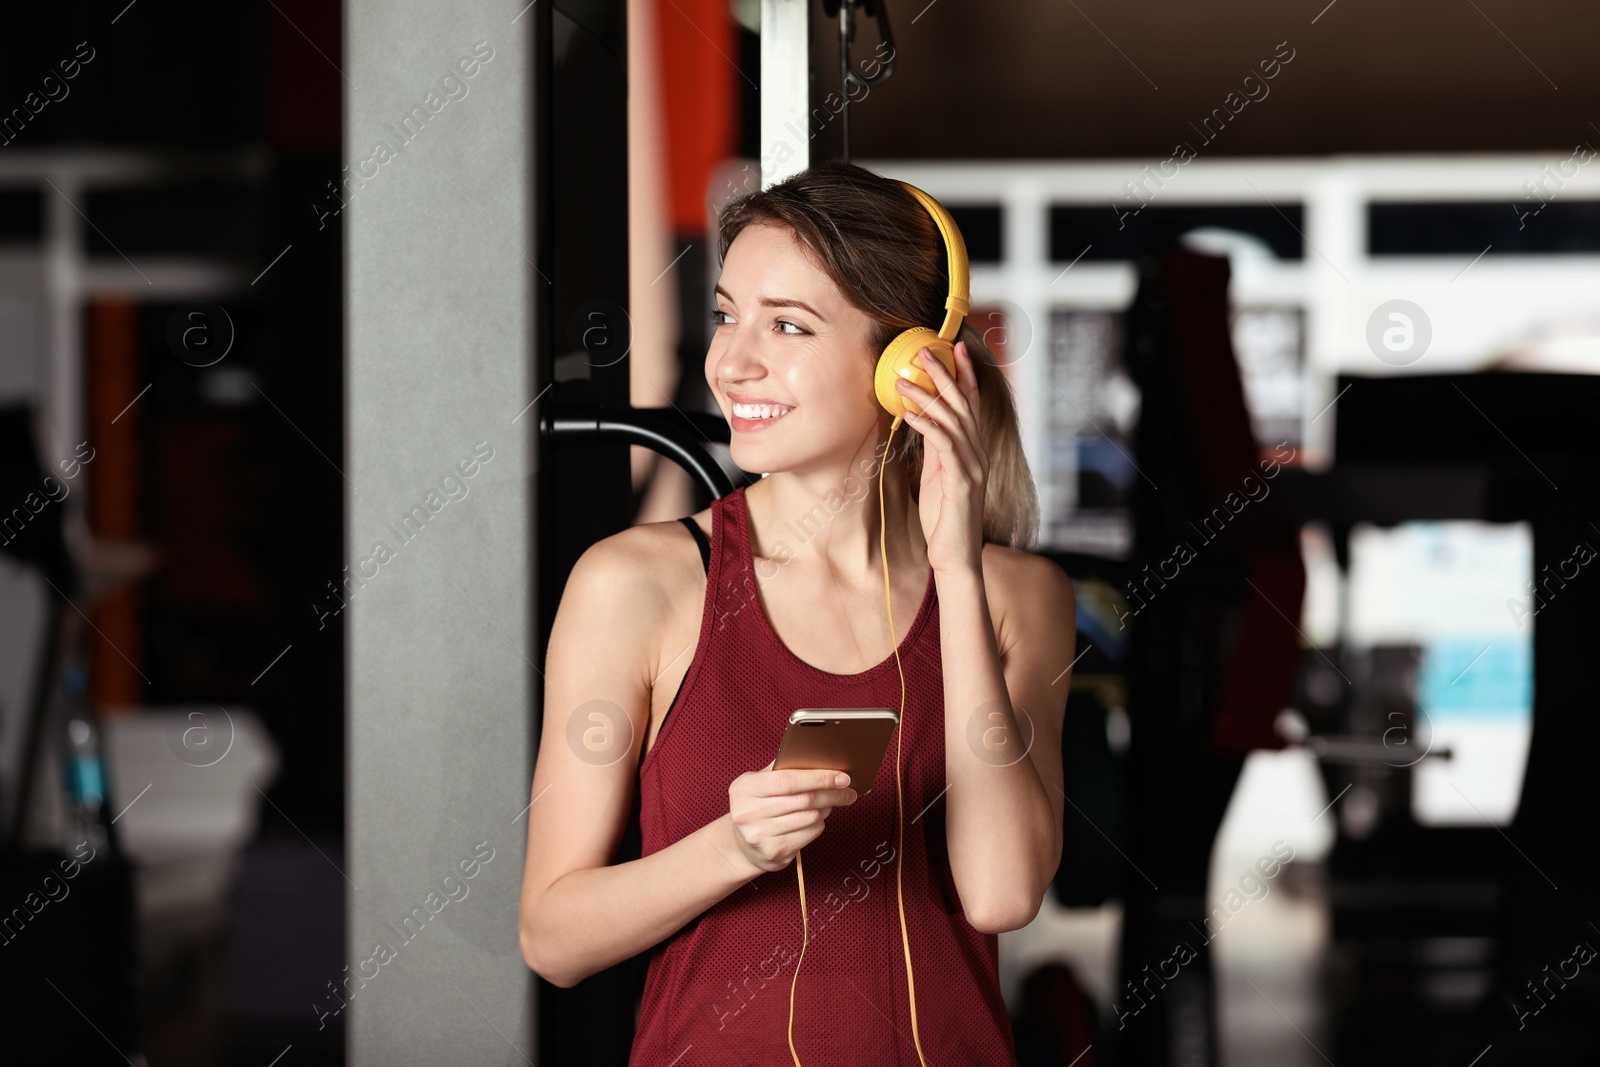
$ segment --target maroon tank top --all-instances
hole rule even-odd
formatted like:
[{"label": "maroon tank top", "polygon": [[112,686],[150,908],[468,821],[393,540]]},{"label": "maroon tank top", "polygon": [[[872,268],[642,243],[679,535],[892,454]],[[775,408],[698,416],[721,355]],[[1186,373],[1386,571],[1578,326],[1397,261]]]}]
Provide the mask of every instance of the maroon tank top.
[{"label": "maroon tank top", "polygon": [[[790,712],[800,707],[900,707],[900,682],[893,654],[857,675],[832,674],[799,660],[779,639],[757,594],[745,491],[742,487],[713,503],[708,582],[697,647],[682,686],[639,770],[642,855],[651,855],[729,812],[728,784],[743,772],[765,768],[776,755]],[[804,1067],[919,1064],[912,1036],[895,882],[896,832],[895,742],[892,738],[872,791],[831,813],[822,834],[803,850],[810,933],[794,994],[794,1043]],[[1012,1032],[999,986],[996,935],[982,933],[966,922],[951,875],[945,838],[943,683],[936,588],[931,568],[922,603],[899,649],[907,690],[901,742],[905,820],[902,889],[916,987],[918,1032],[929,1065],[1016,1065]],[[793,1063],[788,1043],[789,993],[803,940],[796,863],[739,887],[652,949],[629,1067],[784,1067]]]}]

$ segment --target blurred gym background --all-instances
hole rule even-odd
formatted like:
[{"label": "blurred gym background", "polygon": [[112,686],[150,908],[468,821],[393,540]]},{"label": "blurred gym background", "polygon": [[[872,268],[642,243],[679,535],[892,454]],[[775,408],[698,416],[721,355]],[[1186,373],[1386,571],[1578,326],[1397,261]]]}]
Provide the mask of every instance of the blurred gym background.
[{"label": "blurred gym background", "polygon": [[[626,1063],[643,958],[562,991],[529,974],[516,949],[515,912],[546,635],[568,569],[587,544],[632,524],[680,517],[740,482],[703,375],[716,214],[731,196],[840,156],[923,187],[952,207],[972,256],[973,311],[1015,389],[1044,514],[1040,546],[1078,585],[1079,631],[1064,743],[1069,802],[1062,869],[1037,920],[1001,938],[1002,976],[1023,1065],[1580,1064],[1600,1062],[1593,760],[1600,733],[1587,667],[1600,632],[1593,419],[1600,397],[1600,193],[1593,8],[1570,2],[1111,4],[757,0],[469,0],[463,3],[98,1],[13,12],[0,47],[0,983],[7,1006],[0,1044],[33,1063]],[[474,854],[473,892],[435,912],[412,910]]]}]

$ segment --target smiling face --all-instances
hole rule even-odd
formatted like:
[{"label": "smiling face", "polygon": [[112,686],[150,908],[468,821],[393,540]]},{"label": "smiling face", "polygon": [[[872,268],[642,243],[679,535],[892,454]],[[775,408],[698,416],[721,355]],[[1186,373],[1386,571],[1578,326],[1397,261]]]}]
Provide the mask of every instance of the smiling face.
[{"label": "smiling face", "polygon": [[829,456],[848,463],[887,416],[873,396],[872,375],[876,353],[869,342],[875,324],[870,317],[846,301],[838,287],[813,261],[786,226],[758,222],[743,229],[729,247],[714,296],[711,340],[704,369],[709,385],[731,427],[732,460],[743,470],[768,473],[802,468]]}]

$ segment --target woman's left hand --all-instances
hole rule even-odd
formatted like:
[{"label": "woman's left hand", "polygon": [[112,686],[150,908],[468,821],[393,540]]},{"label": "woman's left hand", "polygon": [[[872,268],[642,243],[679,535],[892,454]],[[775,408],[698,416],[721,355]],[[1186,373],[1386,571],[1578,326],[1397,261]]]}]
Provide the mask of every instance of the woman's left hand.
[{"label": "woman's left hand", "polygon": [[897,379],[896,387],[903,396],[924,410],[919,416],[908,408],[905,423],[923,435],[923,456],[918,505],[930,564],[936,573],[966,569],[982,573],[983,513],[989,461],[982,447],[977,418],[979,403],[976,373],[964,341],[953,345],[959,379],[952,376],[942,363],[925,348],[918,351],[918,362],[933,379],[938,396],[906,379]]}]

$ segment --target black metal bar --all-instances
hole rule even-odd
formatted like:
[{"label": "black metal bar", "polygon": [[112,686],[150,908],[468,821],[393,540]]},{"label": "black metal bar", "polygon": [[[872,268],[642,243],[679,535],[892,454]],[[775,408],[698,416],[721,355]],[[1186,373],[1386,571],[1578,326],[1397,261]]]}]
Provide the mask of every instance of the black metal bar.
[{"label": "black metal bar", "polygon": [[664,409],[612,409],[593,407],[548,407],[541,416],[540,433],[555,446],[607,443],[624,443],[641,445],[674,460],[694,477],[717,499],[733,491],[733,479],[703,444],[729,442],[730,430],[725,420],[718,416]]}]

